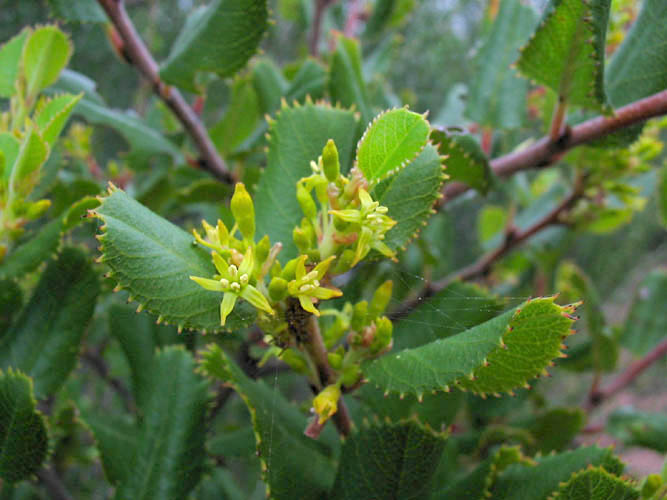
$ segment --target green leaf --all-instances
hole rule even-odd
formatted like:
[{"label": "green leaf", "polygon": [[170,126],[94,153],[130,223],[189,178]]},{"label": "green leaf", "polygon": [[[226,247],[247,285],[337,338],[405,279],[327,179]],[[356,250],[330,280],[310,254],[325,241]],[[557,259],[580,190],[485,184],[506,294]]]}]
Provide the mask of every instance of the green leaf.
[{"label": "green leaf", "polygon": [[4,165],[3,170],[0,176],[0,181],[5,181],[2,183],[6,186],[9,180],[13,166],[19,153],[21,146],[21,142],[12,134],[8,132],[2,132],[0,135],[0,151],[4,158]]},{"label": "green leaf", "polygon": [[[113,484],[117,484],[134,473],[133,464],[134,453],[140,438],[139,429],[128,416],[111,413],[105,414],[100,414],[89,411],[84,411],[83,419],[92,431],[98,449],[100,453],[102,464],[107,478]],[[150,367],[146,366],[146,371],[150,374]]]},{"label": "green leaf", "polygon": [[581,408],[554,408],[539,416],[532,421],[529,425],[530,432],[535,436],[537,443],[537,448],[542,454],[546,454],[554,450],[559,452],[569,445],[586,423],[586,414]]},{"label": "green leaf", "polygon": [[0,279],[0,332],[6,332],[10,326],[16,314],[21,308],[23,304],[23,293],[16,281],[9,279]]},{"label": "green leaf", "polygon": [[256,51],[268,25],[268,12],[266,0],[215,0],[208,5],[192,12],[171,49],[170,55],[161,67],[160,75],[164,81],[194,92],[201,91],[195,79],[198,72],[213,72],[222,77],[229,77],[242,68]]},{"label": "green leaf", "polygon": [[516,76],[510,65],[517,59],[519,47],[523,44],[533,30],[536,22],[536,14],[533,9],[525,5],[519,0],[505,0],[500,3],[500,8],[491,31],[481,47],[475,60],[476,75],[471,84],[467,99],[466,116],[480,125],[503,128],[516,128],[522,125],[525,113],[525,102],[528,86],[528,82]]},{"label": "green leaf", "polygon": [[22,68],[26,84],[26,95],[29,100],[34,100],[41,90],[56,82],[60,73],[66,66],[72,53],[72,45],[67,36],[57,26],[44,26],[34,30],[26,42],[22,53]]},{"label": "green leaf", "polygon": [[428,219],[434,212],[433,205],[440,196],[440,191],[445,175],[443,171],[442,159],[434,147],[428,144],[414,160],[396,174],[380,182],[373,190],[373,198],[388,208],[388,215],[398,223],[386,234],[384,242],[393,250],[406,247],[409,241],[425,226]]},{"label": "green leaf", "polygon": [[231,386],[242,398],[250,411],[257,443],[257,452],[262,462],[264,480],[267,484],[267,496],[278,500],[287,499],[320,499],[325,497],[334,480],[334,463],[331,450],[321,440],[317,441],[306,437],[303,433],[307,423],[306,417],[271,387],[260,381],[254,381],[248,378],[237,365],[230,360],[217,345],[212,344],[203,352],[201,366],[205,373]]},{"label": "green leaf", "polygon": [[26,28],[6,42],[0,48],[0,97],[9,98],[17,92],[16,83],[19,73],[21,56],[26,39],[30,32],[29,28]]},{"label": "green leaf", "polygon": [[80,250],[73,248],[65,248],[58,256],[56,260],[51,261],[42,275],[29,301],[11,328],[0,340],[0,368],[13,367],[21,370],[33,378],[35,385],[35,391],[39,398],[52,394],[59,388],[76,364],[80,343],[88,323],[92,316],[99,291],[99,283],[86,255]]},{"label": "green leaf", "polygon": [[616,437],[629,446],[641,446],[653,449],[662,453],[667,453],[667,416],[663,413],[652,413],[639,411],[629,407],[623,407],[616,410],[609,416],[607,428],[610,434]]},{"label": "green leaf", "polygon": [[450,180],[461,182],[475,189],[485,195],[491,186],[492,178],[492,173],[486,156],[477,142],[468,135],[452,134],[439,130],[433,130],[430,137],[432,142],[437,145],[439,154],[445,157],[446,172]]},{"label": "green leaf", "polygon": [[281,99],[287,91],[288,87],[288,83],[280,70],[271,59],[266,58],[262,58],[254,64],[252,72],[252,80],[259,99],[261,112],[264,114],[271,114],[280,107]]},{"label": "green leaf", "polygon": [[[189,276],[213,276],[215,269],[208,252],[193,244],[192,236],[154,213],[120,190],[112,187],[109,193],[95,213],[103,222],[102,233],[99,237],[102,244],[102,259],[111,269],[120,287],[128,290],[133,300],[138,301],[142,308],[159,317],[159,321],[185,328],[212,332],[221,330],[219,311],[222,294],[205,290],[189,278]],[[227,329],[234,330],[246,326],[255,320],[254,309],[245,302],[239,302],[227,320]]]},{"label": "green leaf", "polygon": [[73,2],[70,0],[48,0],[52,16],[66,21],[75,22],[88,22],[103,23],[107,21],[106,15],[96,0],[77,0]]},{"label": "green leaf", "polygon": [[314,100],[321,98],[324,93],[327,77],[327,71],[316,59],[307,59],[302,63],[297,72],[292,79],[285,95],[286,102],[292,102],[296,101],[303,103],[307,96]]},{"label": "green leaf", "polygon": [[0,371],[0,478],[9,483],[13,483],[28,478],[39,469],[47,454],[48,446],[47,430],[42,415],[36,411],[31,379],[20,372],[9,369],[4,372]]},{"label": "green leaf", "polygon": [[570,306],[564,307],[554,304],[554,297],[529,300],[516,308],[459,334],[412,349],[406,349],[394,354],[387,355],[364,366],[364,373],[369,380],[389,392],[412,393],[420,397],[424,392],[449,391],[452,385],[481,394],[506,392],[521,386],[527,385],[527,381],[543,373],[552,360],[561,356],[560,347],[562,339],[571,333],[569,328],[573,321],[566,314],[574,309]]},{"label": "green leaf", "polygon": [[640,495],[638,490],[628,481],[609,474],[603,467],[594,467],[574,474],[567,483],[562,485],[554,496],[559,500],[634,500],[638,499]]},{"label": "green leaf", "polygon": [[63,69],[58,80],[47,92],[62,92],[74,94],[84,92],[84,99],[93,102],[97,104],[104,105],[104,100],[96,91],[96,82],[83,74],[69,69]]},{"label": "green leaf", "polygon": [[427,144],[430,129],[429,124],[424,116],[402,108],[387,111],[377,116],[369,125],[359,143],[357,151],[356,165],[363,173],[370,184],[375,184],[379,181],[396,173],[410,162],[414,160]]},{"label": "green leaf", "polygon": [[657,195],[659,210],[659,217],[663,227],[667,227],[667,164],[660,169],[659,176],[659,181],[657,187]]},{"label": "green leaf", "polygon": [[342,172],[346,172],[350,167],[356,139],[357,122],[353,112],[309,102],[301,106],[283,108],[270,123],[269,140],[268,163],[257,187],[255,200],[257,235],[269,234],[272,242],[282,242],[283,248],[279,255],[280,260],[284,262],[297,255],[297,249],[292,240],[292,230],[301,221],[303,214],[296,198],[296,181],[313,173],[309,162],[316,161],[329,138],[334,140],[338,149]]},{"label": "green leaf", "polygon": [[329,73],[329,89],[332,101],[348,108],[354,106],[361,114],[361,118],[364,125],[370,122],[373,117],[373,113],[369,103],[368,95],[362,71],[362,64],[361,49],[357,40],[343,36],[338,36],[336,42],[336,49],[333,53]]},{"label": "green leaf", "polygon": [[479,287],[474,285],[458,282],[454,282],[432,297],[426,299],[407,316],[394,324],[393,339],[394,343],[393,350],[397,352],[404,349],[418,347],[440,339],[446,338],[490,320],[502,312],[502,302]]},{"label": "green leaf", "polygon": [[13,166],[10,167],[9,182],[9,199],[8,204],[11,210],[13,200],[19,199],[28,195],[36,183],[39,170],[48,157],[49,153],[49,148],[37,131],[31,128],[26,134],[22,141],[20,149]]},{"label": "green leaf", "polygon": [[189,492],[196,486],[203,470],[205,455],[204,445],[206,430],[205,420],[208,403],[208,382],[195,372],[195,361],[190,353],[179,347],[169,347],[157,354],[151,369],[151,385],[153,392],[145,408],[145,416],[140,429],[140,435],[134,447],[135,453],[129,470],[130,474],[122,479],[117,489],[115,499],[149,500],[157,498],[164,500],[179,500],[187,497]]},{"label": "green leaf", "polygon": [[83,96],[82,94],[76,95],[63,94],[53,98],[42,101],[38,106],[33,117],[36,125],[41,134],[44,141],[52,148],[57,138],[58,138],[75,106]]},{"label": "green leaf", "polygon": [[667,300],[667,271],[658,269],[648,274],[638,286],[635,298],[620,339],[621,344],[639,356],[646,354],[667,337],[667,315],[657,313],[663,311]]},{"label": "green leaf", "polygon": [[621,475],[624,465],[615,457],[610,449],[602,449],[594,446],[592,447],[581,447],[575,450],[539,458],[534,466],[519,464],[510,465],[500,474],[496,483],[491,489],[491,498],[499,500],[545,500],[558,489],[560,483],[568,480],[573,473],[584,469],[591,465],[595,467],[601,466],[608,472],[615,475]]},{"label": "green leaf", "polygon": [[230,103],[223,117],[210,131],[211,138],[219,152],[224,156],[234,151],[254,130],[260,118],[259,101],[251,81],[247,79],[239,79],[234,82]]},{"label": "green leaf", "polygon": [[139,407],[143,409],[153,391],[150,385],[151,379],[151,369],[156,348],[165,346],[176,342],[177,338],[176,328],[157,325],[147,315],[138,315],[134,309],[126,305],[113,304],[109,309],[109,330],[119,341],[127,359],[130,367],[133,391]]},{"label": "green leaf", "polygon": [[437,467],[445,445],[445,436],[437,434],[412,420],[396,424],[386,423],[364,427],[347,438],[343,446],[337,475],[330,498],[333,500],[371,498],[394,499],[424,499],[430,491],[430,482]]},{"label": "green leaf", "polygon": [[478,239],[484,249],[489,250],[497,247],[497,237],[506,227],[508,214],[504,208],[500,206],[490,205],[486,205],[480,210],[477,221],[477,227]]},{"label": "green leaf", "polygon": [[376,0],[371,16],[365,26],[363,37],[371,40],[382,35],[385,29],[398,26],[408,18],[409,14],[413,11],[416,5],[415,0]]},{"label": "green leaf", "polygon": [[516,64],[521,73],[525,76],[549,87],[555,91],[562,102],[609,113],[603,82],[604,68],[605,40],[611,0],[551,0],[543,19],[531,39],[521,50],[521,54]]}]

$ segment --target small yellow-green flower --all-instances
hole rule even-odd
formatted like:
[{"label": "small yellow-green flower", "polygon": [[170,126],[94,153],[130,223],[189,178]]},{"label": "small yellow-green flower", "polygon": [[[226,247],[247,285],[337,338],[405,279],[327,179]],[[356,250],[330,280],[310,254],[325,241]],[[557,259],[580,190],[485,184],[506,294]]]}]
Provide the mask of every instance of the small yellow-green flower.
[{"label": "small yellow-green flower", "polygon": [[233,264],[229,264],[218,252],[212,252],[213,262],[218,272],[213,279],[191,276],[190,278],[205,289],[224,293],[220,308],[221,325],[225,325],[226,319],[233,309],[238,297],[242,298],[258,309],[273,315],[274,311],[265,296],[250,283],[251,278],[254,267],[253,250],[249,246],[239,267]]},{"label": "small yellow-green flower", "polygon": [[341,391],[338,385],[329,385],[322,390],[313,400],[313,407],[315,411],[319,416],[318,423],[321,425],[325,423],[329,418],[337,412],[338,406],[338,401],[341,396]]},{"label": "small yellow-green flower", "polygon": [[217,221],[217,226],[213,227],[204,220],[202,220],[202,226],[204,227],[206,239],[202,238],[198,231],[194,228],[192,231],[196,241],[204,246],[209,248],[219,253],[223,253],[229,249],[229,245],[230,235],[228,230],[224,223],[220,220]]},{"label": "small yellow-green flower", "polygon": [[332,256],[319,263],[312,271],[306,272],[305,264],[308,257],[304,254],[298,258],[295,268],[295,279],[288,283],[288,294],[299,299],[302,308],[318,316],[320,315],[319,311],[313,305],[313,298],[325,300],[341,296],[342,292],[337,289],[327,288],[320,286],[320,280],[323,278],[335,257],[336,256]]}]

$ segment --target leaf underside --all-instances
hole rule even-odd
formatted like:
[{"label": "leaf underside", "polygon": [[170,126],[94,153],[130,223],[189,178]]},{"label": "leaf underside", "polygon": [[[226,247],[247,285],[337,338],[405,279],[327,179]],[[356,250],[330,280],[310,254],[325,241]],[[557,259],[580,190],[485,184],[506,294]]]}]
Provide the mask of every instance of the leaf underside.
[{"label": "leaf underside", "polygon": [[439,154],[445,157],[446,171],[450,181],[456,181],[461,182],[477,190],[482,194],[486,194],[491,186],[492,175],[488,160],[478,143],[471,136],[449,134],[438,129],[431,132],[431,141],[437,145]]}]

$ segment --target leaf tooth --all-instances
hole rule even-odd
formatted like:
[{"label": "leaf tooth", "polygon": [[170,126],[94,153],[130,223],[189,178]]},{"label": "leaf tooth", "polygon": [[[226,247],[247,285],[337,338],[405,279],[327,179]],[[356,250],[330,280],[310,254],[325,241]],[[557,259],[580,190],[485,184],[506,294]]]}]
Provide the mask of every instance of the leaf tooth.
[{"label": "leaf tooth", "polygon": [[164,317],[161,315],[160,314],[156,320],[156,324],[158,324],[158,325],[164,322]]},{"label": "leaf tooth", "polygon": [[139,313],[143,311],[144,306],[143,304],[139,304],[136,310],[136,313]]},{"label": "leaf tooth", "polygon": [[115,293],[119,292],[123,289],[122,288],[120,284],[117,284],[113,289],[112,291]]}]

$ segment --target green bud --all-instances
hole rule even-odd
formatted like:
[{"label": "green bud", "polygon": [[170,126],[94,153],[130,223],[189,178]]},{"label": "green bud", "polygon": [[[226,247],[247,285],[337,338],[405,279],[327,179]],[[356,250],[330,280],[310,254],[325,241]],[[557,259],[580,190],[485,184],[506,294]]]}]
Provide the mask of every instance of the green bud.
[{"label": "green bud", "polygon": [[281,273],[281,277],[288,281],[291,281],[295,279],[295,271],[297,263],[299,259],[295,258],[287,262]]},{"label": "green bud", "polygon": [[338,151],[333,140],[329,139],[323,150],[322,155],[323,170],[326,177],[329,182],[335,182],[338,178],[340,174],[340,167]]},{"label": "green bud", "polygon": [[261,265],[267,258],[271,249],[270,239],[268,235],[265,235],[257,244],[255,250],[255,259],[258,265],[262,266]]},{"label": "green bud", "polygon": [[342,356],[339,354],[334,352],[334,353],[329,352],[331,353],[327,353],[328,360],[331,367],[336,370],[340,370],[342,368],[343,360]]},{"label": "green bud", "polygon": [[293,230],[293,240],[298,249],[300,253],[305,254],[310,250],[311,245],[311,241],[305,231],[299,227],[295,227]]},{"label": "green bud", "polygon": [[307,218],[314,219],[317,215],[317,208],[313,199],[310,194],[303,185],[299,182],[296,186],[296,196],[300,206],[304,214]]},{"label": "green bud", "polygon": [[340,340],[345,333],[349,327],[349,322],[344,320],[340,317],[337,317],[333,324],[325,330],[324,335],[324,339],[327,349],[331,348],[334,345]]},{"label": "green bud", "polygon": [[371,349],[372,353],[378,353],[382,351],[390,345],[392,340],[393,326],[391,321],[387,317],[383,316],[376,321],[376,330]]},{"label": "green bud", "polygon": [[342,383],[345,386],[350,387],[355,385],[359,380],[361,376],[361,368],[357,365],[350,365],[345,368],[341,377]]},{"label": "green bud", "polygon": [[47,199],[43,199],[33,203],[30,203],[27,209],[26,214],[26,218],[32,220],[37,218],[44,214],[48,209],[51,205],[51,201]]},{"label": "green bud", "polygon": [[254,239],[255,229],[255,221],[254,204],[243,183],[237,183],[231,201],[230,207],[235,220],[241,233],[245,239],[250,240]]},{"label": "green bud", "polygon": [[658,490],[662,485],[662,479],[659,474],[649,474],[643,481],[641,487],[641,492],[642,498],[651,498]]},{"label": "green bud", "polygon": [[302,355],[292,349],[287,349],[280,355],[280,359],[291,367],[295,371],[299,373],[305,374],[309,374],[308,366]]},{"label": "green bud", "polygon": [[287,295],[287,289],[288,281],[280,277],[274,277],[271,281],[269,285],[269,295],[272,300],[276,302],[283,300]]},{"label": "green bud", "polygon": [[374,294],[369,307],[369,316],[374,319],[384,312],[391,298],[392,294],[393,283],[391,280],[387,280],[377,288]]},{"label": "green bud", "polygon": [[361,331],[366,324],[368,313],[368,302],[364,300],[355,304],[354,309],[351,320],[351,325],[353,329],[357,331]]},{"label": "green bud", "polygon": [[337,261],[336,264],[331,273],[335,275],[342,274],[350,270],[355,257],[354,251],[350,249],[345,249]]},{"label": "green bud", "polygon": [[271,266],[270,272],[269,273],[271,277],[276,277],[281,275],[282,270],[282,266],[280,262],[276,259]]}]

